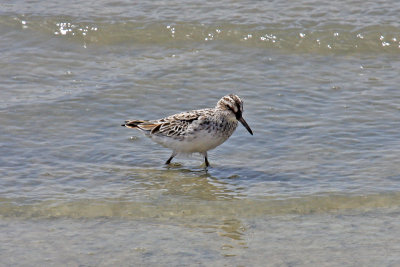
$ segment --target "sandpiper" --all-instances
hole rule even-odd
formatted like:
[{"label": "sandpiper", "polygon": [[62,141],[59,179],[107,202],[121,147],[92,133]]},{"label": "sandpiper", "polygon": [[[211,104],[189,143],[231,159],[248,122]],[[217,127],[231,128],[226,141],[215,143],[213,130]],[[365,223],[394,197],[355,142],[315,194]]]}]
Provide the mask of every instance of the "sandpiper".
[{"label": "sandpiper", "polygon": [[138,129],[155,142],[163,146],[173,150],[172,154],[165,164],[169,164],[174,157],[179,154],[189,154],[198,152],[204,156],[206,168],[209,166],[207,151],[216,147],[222,144],[230,137],[237,127],[239,120],[252,136],[253,132],[242,116],[243,110],[243,102],[237,95],[231,94],[223,97],[219,100],[215,108],[209,108],[179,113],[159,120],[127,120],[122,126]]}]

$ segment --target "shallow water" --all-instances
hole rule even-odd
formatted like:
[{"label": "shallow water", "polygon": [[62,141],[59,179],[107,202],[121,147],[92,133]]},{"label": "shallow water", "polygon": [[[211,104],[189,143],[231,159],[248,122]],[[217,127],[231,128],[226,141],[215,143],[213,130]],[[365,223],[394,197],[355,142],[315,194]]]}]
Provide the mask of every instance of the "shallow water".
[{"label": "shallow water", "polygon": [[[0,13],[0,76],[1,80],[0,101],[0,240],[0,264],[6,265],[177,265],[223,266],[286,265],[320,266],[367,265],[396,265],[400,263],[399,224],[397,219],[400,209],[400,105],[399,80],[400,24],[398,20],[400,5],[395,1],[260,1],[201,3],[190,1],[143,1],[132,4],[128,1],[73,1],[68,4],[60,1],[16,1],[2,5]],[[169,167],[162,165],[171,153],[134,131],[119,126],[126,119],[156,119],[181,111],[214,106],[221,96],[236,92],[244,101],[244,116],[255,134],[251,136],[241,125],[227,142],[209,153],[211,167],[207,172],[203,169],[201,157],[179,158]]]}]

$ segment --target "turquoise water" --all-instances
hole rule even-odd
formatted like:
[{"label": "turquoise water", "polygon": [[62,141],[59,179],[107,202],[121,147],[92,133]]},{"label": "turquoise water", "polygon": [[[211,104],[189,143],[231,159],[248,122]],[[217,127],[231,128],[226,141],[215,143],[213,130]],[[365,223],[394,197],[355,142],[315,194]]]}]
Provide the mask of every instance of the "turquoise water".
[{"label": "turquoise water", "polygon": [[[397,265],[400,261],[397,237],[400,232],[397,218],[400,210],[400,137],[399,48],[400,44],[399,5],[396,1],[269,1],[223,1],[208,3],[163,1],[131,3],[127,1],[107,2],[17,1],[1,5],[0,18],[0,79],[0,228],[2,265],[183,265],[290,266]],[[119,127],[125,119],[155,119],[183,111],[214,106],[220,97],[235,92],[244,100],[244,116],[254,133],[252,137],[241,125],[228,141],[209,153],[211,168],[203,170],[201,157],[178,158],[171,167],[163,166],[171,151],[154,144],[136,131]]]}]

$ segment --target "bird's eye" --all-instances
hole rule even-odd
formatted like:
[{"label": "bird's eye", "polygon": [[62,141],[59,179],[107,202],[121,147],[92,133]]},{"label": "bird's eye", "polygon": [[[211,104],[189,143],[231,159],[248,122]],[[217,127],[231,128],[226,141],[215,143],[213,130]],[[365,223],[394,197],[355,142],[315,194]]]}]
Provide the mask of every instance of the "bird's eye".
[{"label": "bird's eye", "polygon": [[230,107],[232,106],[226,105],[226,108],[231,111],[234,112],[232,108]]}]

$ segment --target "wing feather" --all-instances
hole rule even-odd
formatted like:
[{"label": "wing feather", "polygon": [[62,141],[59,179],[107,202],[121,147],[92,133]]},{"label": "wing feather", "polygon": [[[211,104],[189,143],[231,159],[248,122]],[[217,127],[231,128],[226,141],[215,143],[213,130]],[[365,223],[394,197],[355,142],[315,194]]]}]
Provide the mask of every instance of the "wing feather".
[{"label": "wing feather", "polygon": [[152,135],[171,136],[183,136],[189,133],[188,129],[193,122],[198,120],[208,109],[204,110],[194,110],[192,111],[179,113],[159,120],[143,121],[145,120],[136,120],[126,121],[125,126],[131,128],[137,128],[148,133]]},{"label": "wing feather", "polygon": [[184,112],[173,115],[160,120],[161,126],[155,131],[151,134],[158,134],[166,136],[183,136],[189,133],[188,129],[192,123],[196,121],[204,114],[204,110],[193,110],[195,111]]}]

